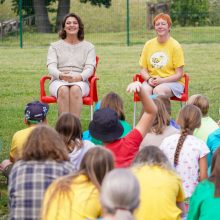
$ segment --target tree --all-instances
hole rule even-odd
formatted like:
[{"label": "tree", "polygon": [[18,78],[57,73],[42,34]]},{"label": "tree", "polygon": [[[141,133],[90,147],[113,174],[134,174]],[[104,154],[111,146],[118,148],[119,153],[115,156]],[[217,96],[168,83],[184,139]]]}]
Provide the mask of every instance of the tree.
[{"label": "tree", "polygon": [[60,26],[61,26],[61,22],[64,16],[64,15],[68,13],[70,9],[70,0],[59,0],[58,5],[57,15],[56,20],[56,24],[55,31],[57,32]]},{"label": "tree", "polygon": [[[23,0],[22,8],[22,12],[24,17],[32,15],[35,15],[35,20],[38,32],[46,33],[52,31],[52,26],[50,23],[49,19],[48,12],[54,12],[54,9],[51,8],[51,4],[57,1],[58,1],[58,7],[56,11],[57,11],[56,22],[55,30],[57,31],[60,27],[61,22],[64,15],[68,13],[70,9],[70,0]],[[89,2],[93,5],[101,7],[102,5],[106,7],[106,8],[110,7],[111,3],[111,0],[80,0],[81,3],[85,3]],[[19,0],[12,0],[12,10],[18,14],[19,14]],[[5,0],[0,0],[0,4],[4,3]]]},{"label": "tree", "polygon": [[181,26],[192,25],[203,25],[207,23],[209,15],[209,1],[207,0],[171,0],[171,14],[172,20],[176,23],[180,24]]}]

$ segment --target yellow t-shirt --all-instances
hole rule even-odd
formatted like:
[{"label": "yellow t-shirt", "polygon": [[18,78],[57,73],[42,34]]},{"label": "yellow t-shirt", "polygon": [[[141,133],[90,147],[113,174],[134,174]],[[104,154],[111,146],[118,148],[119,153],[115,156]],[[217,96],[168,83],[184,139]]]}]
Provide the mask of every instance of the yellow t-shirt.
[{"label": "yellow t-shirt", "polygon": [[53,191],[59,180],[56,181],[50,185],[45,194],[42,209],[42,220],[62,220],[71,219],[75,220],[90,219],[95,219],[101,215],[101,208],[99,196],[99,193],[97,189],[91,181],[89,181],[87,177],[83,175],[80,175],[73,180],[70,187],[70,191],[65,193],[58,191],[56,192],[50,201],[50,205],[48,207],[47,204]]},{"label": "yellow t-shirt", "polygon": [[140,186],[140,204],[138,208],[134,213],[137,220],[154,220],[158,219],[169,220],[181,220],[181,210],[176,206],[176,202],[182,202],[185,198],[180,178],[176,174],[171,171],[168,171],[157,166],[153,166],[143,165],[144,166],[136,167],[132,168],[133,173],[137,178],[139,182]]},{"label": "yellow t-shirt", "polygon": [[21,157],[22,151],[22,149],[24,145],[28,138],[28,137],[35,126],[30,126],[32,127],[29,127],[25,129],[17,131],[13,136],[12,141],[10,152],[10,158],[12,158],[14,160],[19,157]]},{"label": "yellow t-shirt", "polygon": [[[159,43],[157,39],[158,38],[154,38],[146,42],[146,43],[143,49],[139,62],[140,66],[147,69],[150,76],[153,77],[162,77],[162,78],[170,76],[175,74],[175,69],[179,67],[184,66],[184,58],[183,51],[181,46],[176,40],[171,37],[164,43]],[[184,79],[183,77],[178,81],[184,84]]]}]

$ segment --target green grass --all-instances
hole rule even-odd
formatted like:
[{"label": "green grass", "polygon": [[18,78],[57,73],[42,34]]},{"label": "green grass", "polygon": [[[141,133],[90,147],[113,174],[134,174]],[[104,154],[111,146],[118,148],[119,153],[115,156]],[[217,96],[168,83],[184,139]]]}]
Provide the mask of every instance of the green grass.
[{"label": "green grass", "polygon": [[[8,157],[12,136],[16,131],[25,127],[23,123],[23,113],[25,104],[30,101],[39,99],[39,78],[43,75],[47,73],[46,64],[46,56],[49,43],[58,39],[57,34],[40,34],[25,31],[24,34],[24,49],[19,49],[19,37],[16,33],[0,42],[0,58],[1,62],[0,77],[0,86],[1,90],[0,95],[0,115],[1,119],[0,128],[0,138],[2,145],[2,149],[0,152],[0,160]],[[127,84],[132,81],[133,74],[139,71],[138,61],[144,42],[154,36],[154,31],[146,31],[142,28],[136,29],[132,27],[130,35],[131,47],[126,46],[126,31],[102,33],[87,33],[85,38],[92,42],[96,45],[97,54],[100,58],[97,74],[100,78],[98,82],[98,90],[100,98],[109,91],[116,91],[121,95],[125,103],[125,110],[128,121],[132,124],[133,106],[132,96],[125,92]],[[218,71],[220,67],[218,60],[220,47],[220,27],[188,27],[184,28],[176,27],[172,29],[172,35],[182,44],[185,54],[186,65],[185,70],[190,76],[189,94],[201,93],[207,96],[210,102],[210,116],[216,120],[219,119],[218,110],[219,106],[219,100],[218,96],[220,89],[220,84]],[[0,216],[7,212],[7,195],[4,177],[0,177],[0,183],[2,195],[0,199]],[[50,105],[50,109],[48,117],[49,123],[53,126],[57,118],[57,105]],[[87,129],[89,121],[89,108],[84,106],[81,119],[84,130]],[[172,102],[173,108],[173,117],[175,117],[179,108],[179,103]]]},{"label": "green grass", "polygon": [[[7,158],[9,152],[12,136],[16,131],[25,127],[23,123],[23,112],[25,104],[30,101],[39,99],[39,78],[47,72],[45,63],[46,61],[47,47],[26,48],[22,49],[10,47],[8,48],[1,48],[0,58],[1,62],[0,77],[0,86],[1,90],[0,97],[0,115],[1,119],[0,128],[0,138],[3,144],[0,159]],[[134,45],[130,47],[115,45],[107,46],[96,46],[97,54],[100,58],[97,74],[99,76],[98,87],[99,98],[110,91],[115,91],[121,95],[125,103],[125,110],[128,121],[132,124],[133,106],[132,95],[125,92],[127,84],[132,81],[133,74],[139,71],[138,60],[143,45]],[[211,44],[182,44],[185,54],[186,64],[185,71],[189,73],[190,79],[189,94],[201,93],[207,96],[210,102],[210,109],[209,113],[215,120],[219,119],[218,111],[219,105],[219,99],[218,95],[220,90],[219,75],[220,64],[218,60],[220,44],[213,43]],[[3,194],[0,200],[0,214],[7,212],[6,204],[7,202],[5,180],[0,177],[1,190]],[[57,105],[50,105],[50,110],[48,115],[49,123],[53,126],[57,118]],[[81,119],[84,130],[87,129],[89,121],[89,108],[84,106]],[[179,103],[173,101],[173,116],[175,116],[179,108]]]},{"label": "green grass", "polygon": [[[73,0],[71,6],[71,11],[80,15],[85,24],[86,39],[92,42],[96,45],[97,54],[100,58],[97,74],[99,76],[98,87],[99,98],[111,91],[116,91],[124,100],[126,116],[128,121],[132,124],[133,108],[133,96],[125,92],[127,84],[131,82],[133,74],[139,71],[138,61],[144,42],[154,36],[154,31],[146,31],[146,13],[145,0],[130,1],[130,47],[126,47],[126,16],[125,1],[117,0],[112,0],[112,7],[109,9],[94,7],[89,4],[80,4],[79,1]],[[1,90],[0,95],[0,144],[0,160],[8,157],[12,137],[15,132],[25,127],[23,123],[24,106],[28,102],[39,99],[39,80],[41,76],[47,73],[46,66],[46,56],[49,43],[58,39],[57,34],[39,34],[29,29],[25,29],[24,34],[24,49],[19,49],[19,34],[15,33],[8,37],[0,41],[0,58],[1,62],[0,75],[0,86]],[[216,120],[219,120],[218,109],[220,106],[219,101],[220,83],[218,70],[220,69],[219,57],[220,45],[220,27],[172,27],[172,36],[182,43],[185,54],[186,65],[185,70],[190,76],[189,94],[201,93],[207,96],[210,102],[210,108],[209,115]],[[6,219],[3,215],[7,214],[7,201],[6,180],[0,174],[0,219]],[[16,17],[10,10],[10,0],[7,0],[4,5],[0,5],[0,18],[4,20],[12,17]],[[54,126],[57,116],[57,105],[50,105],[48,119],[51,126]],[[89,108],[84,106],[81,119],[84,130],[87,129],[89,121]],[[180,106],[178,102],[172,102],[173,112],[173,117],[175,117]],[[54,22],[54,15],[50,13],[50,19]]]},{"label": "green grass", "polygon": [[[202,43],[220,43],[220,27],[215,27],[187,27],[181,28],[183,27],[173,27],[171,32],[173,37],[181,43],[187,44]],[[85,37],[88,40],[99,46],[112,45],[119,46],[127,44],[127,34],[126,30],[121,32],[110,32],[86,33]],[[23,36],[23,47],[39,47],[48,46],[50,42],[56,41],[58,38],[58,34],[43,34],[37,33],[30,29],[24,31]],[[133,31],[131,30],[129,35],[130,41],[130,45],[136,45],[140,44],[143,45],[146,40],[150,39],[156,35],[153,30],[140,29],[140,30]],[[0,41],[0,47],[19,47],[20,43],[19,34],[17,33],[13,33]]]}]

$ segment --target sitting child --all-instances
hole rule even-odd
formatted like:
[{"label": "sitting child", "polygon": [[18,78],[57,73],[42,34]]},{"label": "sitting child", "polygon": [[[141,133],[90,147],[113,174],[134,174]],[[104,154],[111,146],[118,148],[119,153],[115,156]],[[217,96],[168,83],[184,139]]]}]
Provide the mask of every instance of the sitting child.
[{"label": "sitting child", "polygon": [[218,148],[214,154],[211,167],[211,173],[210,177],[206,180],[205,180],[198,184],[190,200],[190,204],[189,211],[187,218],[187,220],[194,220],[198,219],[209,220],[219,220],[220,218],[220,213],[219,209],[220,205],[220,148]]},{"label": "sitting child", "polygon": [[164,154],[158,147],[154,146],[145,146],[138,153],[133,163],[132,171],[137,178],[140,185],[140,204],[138,208],[135,213],[136,219],[143,220],[156,220],[160,219],[175,220],[181,220],[181,216],[185,214],[184,201],[185,197],[180,177],[176,174],[170,163],[168,159]]},{"label": "sitting child", "polygon": [[181,128],[181,133],[172,135],[164,139],[161,145],[160,144],[160,149],[164,152],[177,172],[180,176],[183,182],[183,186],[187,199],[191,196],[195,188],[199,181],[201,181],[207,177],[207,161],[206,157],[209,152],[209,150],[205,142],[194,136],[193,135],[194,130],[200,127],[201,123],[201,112],[199,108],[193,105],[185,105],[179,112],[178,116],[177,121]]},{"label": "sitting child", "polygon": [[[101,101],[101,104],[99,101],[99,107],[96,107],[96,110],[104,108],[110,108],[114,110],[118,115],[118,117],[122,126],[123,126],[124,130],[123,135],[122,133],[121,138],[125,136],[129,132],[130,132],[132,128],[131,127],[129,123],[125,120],[125,114],[124,110],[123,101],[120,96],[117,93],[111,92],[107,94],[106,94]],[[101,140],[95,139],[97,138],[92,137],[89,131],[85,131],[84,133],[83,131],[83,139],[86,140],[91,140],[94,144],[98,145],[102,145],[103,144]]]},{"label": "sitting child", "polygon": [[70,161],[74,167],[74,170],[79,170],[80,164],[82,159],[84,155],[87,151],[95,146],[93,143],[87,140],[82,140],[82,129],[81,124],[79,118],[74,115],[70,113],[63,113],[58,119],[55,128],[61,137],[61,138],[64,142],[67,148],[69,153]]},{"label": "sitting child", "polygon": [[141,148],[148,145],[152,145],[157,146],[159,147],[164,138],[176,133],[179,133],[179,130],[174,127],[170,125],[170,116],[167,111],[164,104],[163,103],[160,99],[156,98],[157,99],[153,99],[154,102],[157,107],[158,111],[157,112],[156,117],[151,128],[149,133],[145,136],[140,146],[140,148]]},{"label": "sitting child", "polygon": [[190,97],[187,103],[190,104],[192,104],[196,106],[201,110],[202,114],[201,126],[194,131],[193,135],[199,138],[205,142],[206,142],[209,135],[211,133],[217,129],[218,128],[218,124],[209,116],[208,117],[209,103],[208,98],[203,95],[199,94],[195,94]]},{"label": "sitting child", "polygon": [[89,131],[93,137],[102,141],[104,146],[108,149],[112,151],[115,157],[116,167],[129,167],[132,161],[139,150],[140,144],[145,136],[149,131],[151,127],[155,117],[157,109],[154,103],[147,94],[141,83],[136,81],[128,85],[127,90],[129,92],[137,92],[143,105],[144,113],[134,129],[131,130],[125,137],[121,138],[124,131],[123,127],[119,120],[118,115],[115,111],[110,108],[105,108],[97,110],[94,114],[93,120],[89,123]]},{"label": "sitting child", "polygon": [[20,158],[22,153],[23,147],[33,129],[39,124],[43,123],[46,124],[47,122],[46,116],[50,107],[46,104],[38,101],[34,101],[29,103],[25,106],[24,115],[24,122],[28,127],[24,129],[18,131],[13,135],[11,147],[10,152],[10,159],[7,159],[3,161],[0,165],[0,169],[5,176],[8,177],[13,164],[16,160]]}]

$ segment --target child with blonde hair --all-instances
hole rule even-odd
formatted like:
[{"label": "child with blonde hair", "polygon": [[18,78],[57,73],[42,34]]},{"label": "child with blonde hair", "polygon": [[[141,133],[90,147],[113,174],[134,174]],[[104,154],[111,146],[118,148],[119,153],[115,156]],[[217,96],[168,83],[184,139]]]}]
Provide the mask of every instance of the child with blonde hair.
[{"label": "child with blonde hair", "polygon": [[101,206],[99,197],[101,185],[104,178],[106,174],[114,168],[114,161],[112,153],[108,150],[104,148],[99,147],[95,147],[86,152],[81,162],[79,171],[77,172],[59,179],[53,182],[46,192],[42,208],[41,219],[46,220],[71,219],[75,220],[90,219],[94,219],[101,216]]},{"label": "child with blonde hair", "polygon": [[140,148],[141,148],[147,145],[154,145],[159,147],[163,140],[165,138],[173,134],[178,133],[179,133],[179,130],[170,125],[170,116],[166,109],[165,105],[164,104],[160,99],[157,98],[153,100],[158,109],[155,120],[154,121],[149,133],[145,136],[140,146]]},{"label": "child with blonde hair", "polygon": [[207,97],[201,94],[195,94],[190,97],[187,103],[190,104],[197,106],[201,111],[202,113],[201,125],[200,127],[195,129],[193,134],[197,137],[206,142],[208,138],[209,135],[217,129],[218,129],[218,124],[209,116],[208,115],[209,106],[209,102]]},{"label": "child with blonde hair", "polygon": [[176,173],[170,163],[168,159],[165,155],[158,147],[154,146],[145,146],[138,153],[133,163],[132,171],[138,180],[140,187],[140,204],[135,213],[136,219],[141,220],[151,220],[162,219],[177,220],[181,220],[181,216],[184,216],[185,212],[184,201],[185,197],[180,177]]},{"label": "child with blonde hair", "polygon": [[178,115],[177,122],[181,128],[181,133],[172,135],[164,139],[164,140],[160,146],[160,148],[167,156],[179,175],[181,176],[183,183],[183,187],[187,198],[191,196],[198,182],[206,178],[207,178],[207,161],[206,157],[209,152],[207,145],[201,140],[192,135],[195,129],[200,127],[201,123],[201,112],[199,108],[193,105],[186,105],[180,110]]}]

